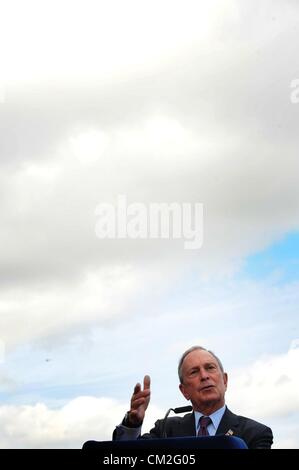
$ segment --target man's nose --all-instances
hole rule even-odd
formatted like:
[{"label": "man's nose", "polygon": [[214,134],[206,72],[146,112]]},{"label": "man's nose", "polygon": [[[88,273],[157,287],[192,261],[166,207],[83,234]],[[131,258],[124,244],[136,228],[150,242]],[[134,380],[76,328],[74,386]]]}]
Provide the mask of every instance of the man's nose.
[{"label": "man's nose", "polygon": [[200,372],[200,380],[202,380],[203,381],[208,379],[209,377],[208,371],[204,370],[206,369],[201,369]]}]

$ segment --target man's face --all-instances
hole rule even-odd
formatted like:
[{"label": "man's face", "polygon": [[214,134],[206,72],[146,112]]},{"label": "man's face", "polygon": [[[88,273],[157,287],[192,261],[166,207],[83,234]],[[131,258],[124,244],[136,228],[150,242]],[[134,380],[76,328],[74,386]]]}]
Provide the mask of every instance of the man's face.
[{"label": "man's face", "polygon": [[227,374],[222,372],[217,361],[208,351],[202,350],[194,350],[185,357],[182,367],[183,382],[180,386],[180,390],[186,399],[191,401],[195,411],[200,411],[204,414],[210,414],[223,406],[225,402],[224,398],[227,387]]}]

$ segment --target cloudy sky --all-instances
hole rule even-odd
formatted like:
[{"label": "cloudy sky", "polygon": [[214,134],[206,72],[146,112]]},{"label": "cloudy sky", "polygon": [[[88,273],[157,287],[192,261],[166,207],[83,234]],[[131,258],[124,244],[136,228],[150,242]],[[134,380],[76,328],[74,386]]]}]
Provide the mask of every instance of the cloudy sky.
[{"label": "cloudy sky", "polygon": [[[87,439],[108,440],[128,407],[133,387],[147,372],[152,378],[152,398],[143,430],[147,430],[170,407],[186,404],[178,389],[177,362],[183,350],[198,343],[218,353],[229,375],[228,406],[237,413],[256,419],[274,428],[275,447],[299,447],[299,381],[298,377],[299,345],[298,311],[299,291],[299,175],[298,150],[299,100],[294,99],[296,81],[299,77],[299,8],[297,0],[218,0],[203,2],[196,0],[84,0],[12,1],[0,5],[0,424],[1,448],[80,448]],[[104,203],[116,209],[121,197],[149,212],[152,204],[202,205],[201,248],[187,250],[183,238],[142,237],[102,238],[98,236],[99,208]]]}]

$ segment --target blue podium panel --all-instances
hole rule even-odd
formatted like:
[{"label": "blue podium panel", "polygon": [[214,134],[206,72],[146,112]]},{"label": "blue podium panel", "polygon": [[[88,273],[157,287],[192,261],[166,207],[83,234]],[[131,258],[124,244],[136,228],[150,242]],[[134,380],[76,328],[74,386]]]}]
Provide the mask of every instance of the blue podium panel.
[{"label": "blue podium panel", "polygon": [[240,438],[234,436],[220,435],[215,436],[195,437],[189,437],[146,439],[129,440],[119,441],[86,441],[83,446],[83,450],[109,451],[114,452],[112,451],[139,449],[151,449],[155,450],[162,449],[223,449],[246,449],[248,448],[245,442]]}]

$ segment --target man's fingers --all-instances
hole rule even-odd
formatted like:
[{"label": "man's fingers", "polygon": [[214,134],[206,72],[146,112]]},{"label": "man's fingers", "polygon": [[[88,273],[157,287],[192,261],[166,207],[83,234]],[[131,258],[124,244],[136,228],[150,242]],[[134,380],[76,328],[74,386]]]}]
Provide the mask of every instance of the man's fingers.
[{"label": "man's fingers", "polygon": [[132,402],[132,408],[135,409],[142,405],[144,405],[146,402],[146,397],[142,397],[142,398],[137,399]]},{"label": "man's fingers", "polygon": [[[131,413],[134,412],[133,416],[138,417],[143,419],[145,411],[149,403],[151,391],[150,388],[150,377],[146,374],[143,381],[143,391],[139,382],[135,385],[133,394],[131,400]],[[141,414],[139,414],[142,413],[142,417]]]},{"label": "man's fingers", "polygon": [[151,380],[149,375],[145,375],[144,378],[143,384],[144,390],[150,389],[150,386]]},{"label": "man's fingers", "polygon": [[148,400],[151,392],[150,389],[150,378],[147,374],[144,378],[143,385],[143,391],[141,388],[141,384],[137,383],[134,388],[134,391],[131,400],[131,407],[135,408],[146,403],[146,400]]},{"label": "man's fingers", "polygon": [[150,389],[146,389],[148,390],[141,391],[138,393],[133,395],[131,400],[132,402],[138,400],[142,398],[146,398],[145,399],[149,397],[151,393]]},{"label": "man's fingers", "polygon": [[139,383],[137,383],[134,388],[134,392],[133,393],[134,395],[140,392],[141,388],[141,384]]}]

